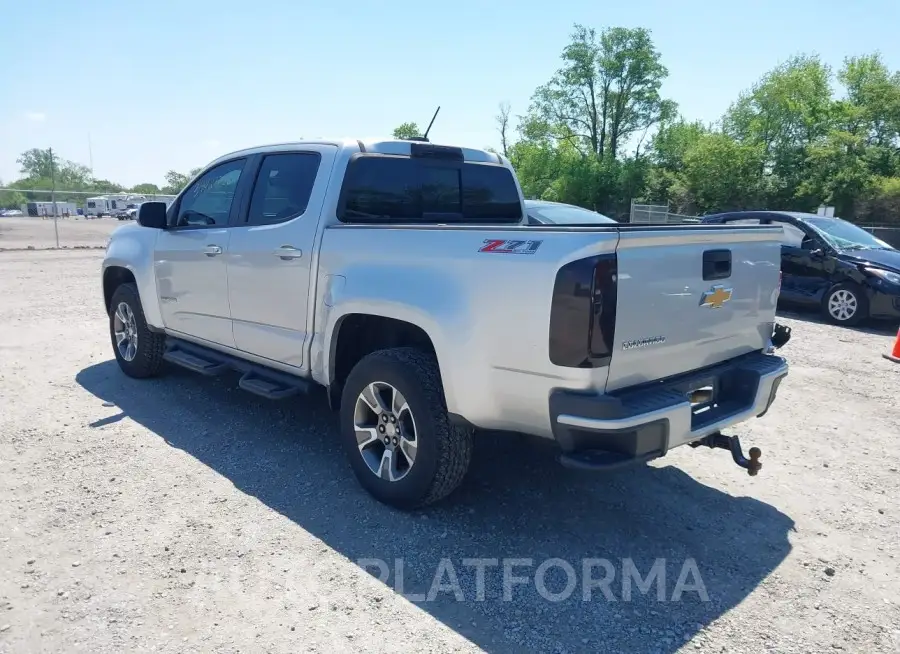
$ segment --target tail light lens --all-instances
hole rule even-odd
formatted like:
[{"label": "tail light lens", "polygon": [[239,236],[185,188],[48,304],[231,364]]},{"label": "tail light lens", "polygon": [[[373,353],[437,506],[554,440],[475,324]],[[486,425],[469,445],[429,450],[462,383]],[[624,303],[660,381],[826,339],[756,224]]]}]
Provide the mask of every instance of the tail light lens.
[{"label": "tail light lens", "polygon": [[615,252],[575,261],[565,265],[557,272],[551,304],[549,339],[549,357],[553,364],[566,367],[594,368],[608,365],[611,358],[614,336],[617,296],[617,260]]}]

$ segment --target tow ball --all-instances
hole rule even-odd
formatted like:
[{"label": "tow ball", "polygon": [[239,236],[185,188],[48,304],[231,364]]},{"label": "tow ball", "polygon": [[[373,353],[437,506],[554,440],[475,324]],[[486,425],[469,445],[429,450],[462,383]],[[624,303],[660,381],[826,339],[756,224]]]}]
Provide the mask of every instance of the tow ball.
[{"label": "tow ball", "polygon": [[691,447],[706,446],[712,448],[717,448],[729,450],[735,463],[746,470],[750,476],[756,476],[763,465],[759,460],[761,456],[761,450],[757,447],[750,448],[749,453],[749,458],[745,457],[742,450],[739,437],[735,436],[727,436],[717,432],[707,436],[702,439],[690,443]]}]

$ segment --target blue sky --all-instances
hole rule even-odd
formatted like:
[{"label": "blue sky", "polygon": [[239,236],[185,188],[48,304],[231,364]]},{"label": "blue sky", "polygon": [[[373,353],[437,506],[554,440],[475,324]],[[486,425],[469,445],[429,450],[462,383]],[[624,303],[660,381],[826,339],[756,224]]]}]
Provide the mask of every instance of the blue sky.
[{"label": "blue sky", "polygon": [[899,0],[729,0],[632,0],[618,4],[593,0],[451,0],[355,0],[241,0],[161,0],[133,2],[118,0],[38,0],[6,4],[2,12],[3,34],[0,40],[0,179],[8,181],[17,177],[16,156],[27,148],[52,146],[62,157],[89,164],[89,133],[95,175],[130,185],[146,181],[161,183],[167,169],[186,171],[238,147],[317,136],[383,136],[408,119],[426,125],[437,104],[443,107],[431,135],[433,140],[475,147],[498,145],[494,116],[501,101],[511,102],[513,114],[525,112],[532,90],[552,76],[573,25],[649,27],[670,75],[663,89],[690,119],[716,120],[738,94],[781,60],[799,52],[817,52],[836,68],[846,56],[880,50],[891,69],[900,69]]}]

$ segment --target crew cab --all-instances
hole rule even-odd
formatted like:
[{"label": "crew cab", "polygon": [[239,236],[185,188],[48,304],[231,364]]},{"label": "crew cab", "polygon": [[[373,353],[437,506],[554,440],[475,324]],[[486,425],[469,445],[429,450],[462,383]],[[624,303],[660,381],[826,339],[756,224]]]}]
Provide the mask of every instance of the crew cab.
[{"label": "crew cab", "polygon": [[435,144],[420,140],[324,140],[272,145],[233,152],[210,163],[171,203],[141,203],[136,221],[113,232],[102,266],[102,291],[115,358],[125,375],[141,379],[159,374],[167,361],[209,376],[238,370],[240,388],[272,399],[285,398],[320,384],[339,417],[341,442],[358,481],[379,500],[403,508],[422,506],[448,495],[465,477],[477,430],[512,430],[558,441],[565,465],[601,470],[653,459],[682,444],[729,448],[735,461],[753,474],[760,468],[758,449],[745,458],[737,438],[721,435],[721,429],[767,412],[789,367],[774,351],[789,334],[773,324],[779,288],[780,228],[763,226],[529,225],[521,189],[507,158],[490,152]]}]

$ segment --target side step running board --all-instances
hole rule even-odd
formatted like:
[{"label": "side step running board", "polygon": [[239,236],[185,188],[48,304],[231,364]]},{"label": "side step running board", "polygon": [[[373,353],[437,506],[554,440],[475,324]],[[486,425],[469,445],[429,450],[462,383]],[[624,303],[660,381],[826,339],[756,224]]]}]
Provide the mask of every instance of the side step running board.
[{"label": "side step running board", "polygon": [[180,349],[171,349],[164,352],[163,359],[169,362],[201,374],[209,376],[217,375],[229,369],[226,364],[209,360]]},{"label": "side step running board", "polygon": [[168,337],[163,358],[166,361],[207,376],[214,376],[230,370],[243,373],[238,383],[241,389],[269,399],[283,399],[309,390],[310,384],[307,380],[260,365],[192,343]]},{"label": "side step running board", "polygon": [[307,389],[294,385],[285,385],[273,380],[262,377],[256,372],[247,372],[240,379],[238,384],[241,389],[269,399],[283,399],[297,394]]}]

